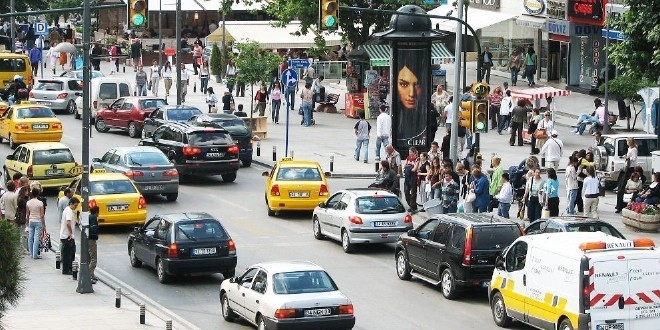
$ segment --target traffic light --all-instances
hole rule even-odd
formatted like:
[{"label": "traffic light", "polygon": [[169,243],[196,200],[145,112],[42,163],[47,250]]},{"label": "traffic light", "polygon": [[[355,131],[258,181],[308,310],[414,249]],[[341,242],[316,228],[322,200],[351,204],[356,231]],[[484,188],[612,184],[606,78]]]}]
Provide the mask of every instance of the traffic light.
[{"label": "traffic light", "polygon": [[318,26],[320,30],[332,31],[337,30],[338,26],[339,10],[339,5],[338,0],[319,0],[319,19]]},{"label": "traffic light", "polygon": [[490,88],[488,84],[479,82],[478,83],[474,83],[472,86],[472,92],[477,98],[481,99],[486,98],[489,92]]},{"label": "traffic light", "polygon": [[472,101],[463,101],[459,103],[460,107],[459,112],[459,125],[466,128],[471,130],[472,128]]},{"label": "traffic light", "polygon": [[133,29],[138,28],[142,29],[146,28],[148,24],[147,19],[148,10],[147,5],[147,0],[129,0],[128,5],[128,16],[127,20],[129,25],[129,29]]},{"label": "traffic light", "polygon": [[485,99],[473,100],[473,116],[472,120],[473,128],[472,127],[473,132],[488,132],[488,121],[489,107],[488,100]]}]

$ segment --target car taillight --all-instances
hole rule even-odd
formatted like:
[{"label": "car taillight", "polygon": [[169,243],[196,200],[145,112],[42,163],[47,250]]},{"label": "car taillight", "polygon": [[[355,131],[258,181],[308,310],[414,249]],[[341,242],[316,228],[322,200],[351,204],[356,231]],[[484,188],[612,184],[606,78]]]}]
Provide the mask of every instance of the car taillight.
[{"label": "car taillight", "polygon": [[463,259],[463,260],[462,264],[466,266],[471,265],[471,259],[472,241],[472,237],[473,233],[472,232],[472,227],[467,230],[466,236],[466,240],[464,248]]},{"label": "car taillight", "polygon": [[296,314],[296,310],[294,309],[277,309],[274,314],[275,318],[280,319],[291,318],[295,318]]},{"label": "car taillight", "polygon": [[93,101],[92,106],[93,104],[93,108],[97,109],[98,107],[97,108],[98,104],[98,101],[94,100],[96,101]]},{"label": "car taillight", "polygon": [[33,92],[29,92],[29,98],[34,98],[34,96]]},{"label": "car taillight", "polygon": [[167,253],[168,258],[178,258],[178,248],[176,243],[171,243],[168,248]]},{"label": "car taillight", "polygon": [[329,192],[327,186],[325,184],[321,184],[319,191],[319,196],[325,196],[329,194]]},{"label": "car taillight", "polygon": [[349,216],[349,221],[355,224],[363,224],[363,222],[361,218],[357,216]]},{"label": "car taillight", "polygon": [[88,206],[90,209],[96,207],[98,205],[96,201],[93,199],[91,199],[90,201],[89,199]]},{"label": "car taillight", "polygon": [[233,154],[237,154],[239,153],[239,149],[237,145],[232,145],[234,146],[229,147],[227,150],[228,153]]},{"label": "car taillight", "polygon": [[163,172],[163,176],[168,177],[177,177],[179,175],[177,170],[175,169],[171,169]]},{"label": "car taillight", "polygon": [[236,255],[236,247],[234,241],[231,239],[229,239],[228,244],[228,250],[230,255]]},{"label": "car taillight", "polygon": [[270,190],[270,194],[273,196],[280,196],[280,192],[279,187],[278,185],[273,185]]},{"label": "car taillight", "polygon": [[201,149],[196,147],[183,147],[182,150],[183,155],[190,156],[201,154]]},{"label": "car taillight", "polygon": [[69,93],[60,93],[59,95],[58,93],[57,99],[63,99],[67,98],[68,94]]},{"label": "car taillight", "polygon": [[15,128],[18,130],[25,130],[29,129],[29,125],[25,124],[15,124]]},{"label": "car taillight", "polygon": [[341,315],[350,315],[354,314],[354,309],[352,304],[348,304],[346,305],[340,305],[338,309],[338,313]]},{"label": "car taillight", "polygon": [[141,209],[146,208],[146,199],[142,196],[140,196],[139,199],[138,205],[138,209]]},{"label": "car taillight", "polygon": [[27,169],[26,174],[28,178],[32,178],[34,174],[33,170],[33,166],[31,164]]},{"label": "car taillight", "polygon": [[413,219],[411,215],[409,214],[407,214],[404,218],[404,223],[412,223]]},{"label": "car taillight", "polygon": [[62,127],[63,126],[59,123],[53,123],[52,125],[51,123],[51,128],[56,129],[61,129]]},{"label": "car taillight", "polygon": [[132,170],[128,170],[123,172],[124,175],[132,179],[137,178],[135,177],[140,177],[144,176],[144,173],[141,171]]}]

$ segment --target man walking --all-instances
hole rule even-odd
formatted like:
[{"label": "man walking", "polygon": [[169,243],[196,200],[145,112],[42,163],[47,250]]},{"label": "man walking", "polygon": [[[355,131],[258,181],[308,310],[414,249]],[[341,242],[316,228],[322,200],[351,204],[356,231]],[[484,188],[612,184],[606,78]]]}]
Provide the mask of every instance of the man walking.
[{"label": "man walking", "polygon": [[493,56],[491,52],[489,50],[489,46],[485,46],[484,50],[482,54],[482,73],[485,80],[487,84],[490,84],[490,79],[491,69],[493,65]]},{"label": "man walking", "polygon": [[518,100],[518,104],[514,107],[511,113],[511,133],[509,143],[513,147],[517,137],[517,146],[523,146],[523,142],[522,135],[523,124],[527,117],[527,111],[524,106],[524,100],[520,99],[522,100]]},{"label": "man walking", "polygon": [[558,134],[556,130],[551,130],[551,137],[548,139],[546,141],[542,147],[540,152],[542,156],[546,159],[546,168],[552,168],[556,171],[559,166],[559,162],[561,159],[563,152],[563,142],[557,138]]},{"label": "man walking", "polygon": [[72,189],[68,187],[64,189],[63,193],[63,197],[59,199],[57,206],[58,214],[58,220],[61,221],[64,210],[68,207],[70,199],[74,195]]},{"label": "man walking", "polygon": [[354,157],[356,161],[359,161],[360,156],[361,152],[361,149],[364,145],[364,163],[368,163],[368,151],[369,137],[371,126],[369,122],[365,120],[365,111],[361,110],[363,111],[358,111],[359,121],[355,124],[354,129],[357,138],[356,143],[356,147]]},{"label": "man walking", "polygon": [[387,105],[381,103],[380,109],[380,113],[377,118],[376,143],[376,155],[375,160],[380,162],[380,153],[381,145],[389,146],[389,138],[391,135],[392,124],[392,120],[390,116],[387,112]]},{"label": "man walking", "polygon": [[40,62],[42,61],[42,52],[40,48],[39,50],[37,43],[33,44],[30,50],[29,51],[29,57],[32,67],[32,74],[33,76],[37,76],[38,71]]},{"label": "man walking", "polygon": [[77,197],[72,197],[69,201],[68,207],[63,211],[60,229],[60,250],[62,261],[62,274],[67,275],[72,275],[72,264],[75,257],[76,245],[75,247],[74,226],[76,218],[75,212],[80,202]]},{"label": "man walking", "polygon": [[143,68],[140,64],[137,68],[137,72],[135,77],[136,85],[136,95],[139,96],[147,96],[147,74],[143,69]]}]

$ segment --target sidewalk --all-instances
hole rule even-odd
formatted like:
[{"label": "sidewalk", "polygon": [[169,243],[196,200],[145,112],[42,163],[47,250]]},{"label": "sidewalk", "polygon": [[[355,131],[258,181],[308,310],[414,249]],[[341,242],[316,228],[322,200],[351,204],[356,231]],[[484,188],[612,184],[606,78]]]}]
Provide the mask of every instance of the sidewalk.
[{"label": "sidewalk", "polygon": [[[121,300],[121,308],[115,308],[115,293],[114,289],[100,281],[93,285],[94,293],[80,294],[76,292],[78,282],[67,276],[61,274],[61,270],[55,269],[55,254],[51,251],[41,254],[44,259],[34,260],[25,254],[22,263],[25,279],[23,294],[17,306],[9,308],[5,316],[0,321],[5,329],[20,330],[42,329],[57,330],[86,330],[90,329],[105,330],[166,329],[166,317],[156,315],[146,303],[145,325],[140,325],[139,306],[124,296]],[[181,329],[174,320],[173,329]]]}]

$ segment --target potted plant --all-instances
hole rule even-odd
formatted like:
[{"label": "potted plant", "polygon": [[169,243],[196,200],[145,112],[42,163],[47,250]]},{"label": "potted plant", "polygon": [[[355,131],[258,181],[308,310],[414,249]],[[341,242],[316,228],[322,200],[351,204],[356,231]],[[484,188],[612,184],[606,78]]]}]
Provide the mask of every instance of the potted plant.
[{"label": "potted plant", "polygon": [[642,202],[630,202],[625,209],[622,210],[622,222],[627,225],[641,230],[654,232],[660,230],[660,209],[654,205],[647,204]]},{"label": "potted plant", "polygon": [[222,80],[222,59],[218,45],[215,43],[212,47],[211,57],[209,63],[211,74],[215,76],[216,82],[220,83]]}]

